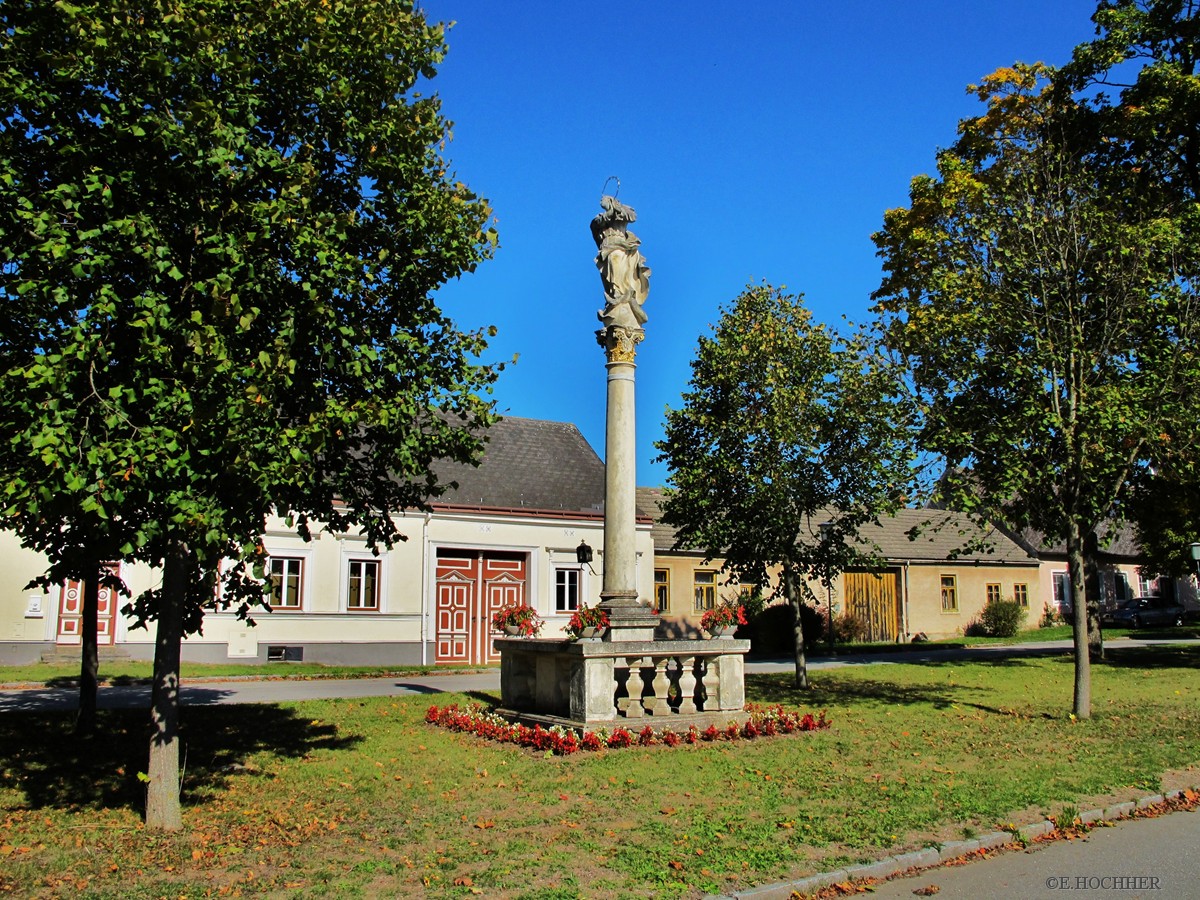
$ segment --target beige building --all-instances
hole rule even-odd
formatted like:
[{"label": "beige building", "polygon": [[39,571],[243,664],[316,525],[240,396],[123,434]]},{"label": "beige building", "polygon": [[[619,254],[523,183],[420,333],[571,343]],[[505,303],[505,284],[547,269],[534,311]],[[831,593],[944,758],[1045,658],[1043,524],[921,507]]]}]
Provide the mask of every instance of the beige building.
[{"label": "beige building", "polygon": [[[507,602],[528,602],[545,620],[544,636],[560,634],[578,604],[599,602],[603,556],[604,464],[572,424],[507,417],[489,431],[489,446],[481,466],[450,468],[440,475],[459,486],[439,499],[429,513],[404,515],[398,525],[407,539],[375,557],[360,535],[317,530],[307,543],[276,520],[263,537],[274,598],[271,611],[256,610],[253,628],[230,613],[207,613],[202,634],[186,638],[183,658],[203,662],[299,660],[344,664],[472,664],[494,662],[489,615]],[[44,570],[44,558],[21,547],[10,531],[0,533],[0,664],[24,663],[79,644],[80,585],[71,583],[45,594],[22,587]],[[153,657],[153,631],[135,629],[118,608],[125,601],[103,596],[99,636],[102,644],[135,658]],[[653,551],[649,519],[640,517],[637,526],[637,584],[643,597],[653,595]],[[162,570],[124,565],[117,570],[134,595],[158,584]],[[578,564],[575,550],[582,541],[597,549],[591,566]]]},{"label": "beige building", "polygon": [[[861,536],[888,564],[883,572],[849,571],[839,576],[830,587],[810,585],[823,611],[831,606],[836,619],[846,610],[862,623],[867,640],[905,642],[920,634],[932,639],[961,635],[991,597],[1016,600],[1029,611],[1024,627],[1037,627],[1046,594],[1038,558],[997,529],[984,533],[962,514],[931,510],[903,510],[861,530]],[[662,632],[695,635],[702,612],[724,597],[735,597],[743,587],[728,583],[721,571],[723,559],[706,559],[702,551],[676,547],[675,531],[660,522],[661,488],[639,488],[638,505],[653,517],[655,599],[663,617]],[[979,549],[963,551],[970,544]]]}]

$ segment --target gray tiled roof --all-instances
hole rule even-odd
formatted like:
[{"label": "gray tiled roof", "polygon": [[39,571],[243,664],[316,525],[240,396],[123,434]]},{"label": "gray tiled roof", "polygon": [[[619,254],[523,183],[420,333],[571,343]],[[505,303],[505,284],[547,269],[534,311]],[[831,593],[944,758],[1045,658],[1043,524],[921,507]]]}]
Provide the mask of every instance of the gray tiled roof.
[{"label": "gray tiled roof", "polygon": [[[1133,526],[1128,523],[1115,523],[1109,522],[1100,526],[1098,533],[1101,556],[1123,558],[1131,560],[1142,560],[1142,552]],[[1024,529],[1017,536],[1017,540],[1026,546],[1035,554],[1051,556],[1066,556],[1066,541],[1049,541],[1042,533],[1032,529]]]},{"label": "gray tiled roof", "polygon": [[574,424],[506,416],[486,432],[488,444],[479,467],[450,464],[442,465],[438,470],[439,481],[457,481],[459,487],[448,491],[434,503],[460,506],[574,512],[602,514],[605,494],[605,466]]},{"label": "gray tiled roof", "polygon": [[652,519],[651,533],[654,547],[656,551],[665,552],[673,550],[676,537],[676,530],[661,521],[661,506],[663,499],[663,489],[654,487],[639,487],[636,491],[636,501],[638,508]]},{"label": "gray tiled roof", "polygon": [[[982,530],[963,514],[938,510],[904,509],[873,524],[866,525],[859,531],[864,540],[877,546],[881,555],[892,562],[944,562],[968,542],[979,543],[982,536],[985,549],[957,553],[956,560],[962,562],[1021,564],[1035,565],[1037,561],[1026,551],[998,529]],[[660,522],[663,489],[644,487],[637,491],[638,505],[654,519],[652,534],[656,552],[664,552],[674,550],[676,535],[675,529]],[[910,539],[909,532],[919,531],[915,539]],[[822,521],[828,517],[817,515],[813,521]],[[684,549],[680,552],[701,552]]]},{"label": "gray tiled roof", "polygon": [[[878,524],[865,525],[860,531],[862,537],[878,546],[882,556],[894,562],[937,562],[948,561],[969,562],[1037,565],[1036,561],[1027,551],[998,529],[980,527],[963,514],[944,510],[904,509],[891,516],[880,519]],[[959,550],[967,543],[982,544],[983,549]],[[910,539],[910,533],[916,533],[915,539]]]}]

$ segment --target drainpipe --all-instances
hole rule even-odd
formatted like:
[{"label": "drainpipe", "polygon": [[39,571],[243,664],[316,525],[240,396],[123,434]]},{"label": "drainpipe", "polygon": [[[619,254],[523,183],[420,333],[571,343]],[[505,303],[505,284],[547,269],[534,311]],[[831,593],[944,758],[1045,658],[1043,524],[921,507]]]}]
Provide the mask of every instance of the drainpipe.
[{"label": "drainpipe", "polygon": [[428,612],[428,593],[430,558],[430,529],[431,513],[426,512],[424,516],[422,542],[421,610],[419,639],[420,643],[420,664],[424,666],[428,665],[427,660]]}]

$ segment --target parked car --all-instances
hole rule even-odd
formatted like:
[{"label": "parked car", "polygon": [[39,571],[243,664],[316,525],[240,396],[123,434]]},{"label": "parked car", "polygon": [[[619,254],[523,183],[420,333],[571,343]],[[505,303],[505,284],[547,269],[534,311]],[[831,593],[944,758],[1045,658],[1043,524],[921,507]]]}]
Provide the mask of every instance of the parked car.
[{"label": "parked car", "polygon": [[1113,609],[1103,612],[1101,619],[1103,625],[1113,627],[1174,626],[1183,625],[1185,610],[1183,606],[1171,600],[1156,596],[1148,596],[1125,601]]}]

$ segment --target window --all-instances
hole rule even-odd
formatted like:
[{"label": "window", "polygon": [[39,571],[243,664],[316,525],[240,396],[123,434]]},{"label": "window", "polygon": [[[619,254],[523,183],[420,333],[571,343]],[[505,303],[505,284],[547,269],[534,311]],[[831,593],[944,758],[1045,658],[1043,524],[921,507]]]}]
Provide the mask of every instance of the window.
[{"label": "window", "polygon": [[270,606],[274,609],[285,609],[299,610],[301,606],[303,579],[303,559],[292,557],[271,557],[269,561],[269,578],[268,591]]},{"label": "window", "polygon": [[695,610],[700,612],[715,608],[716,592],[716,573],[712,571],[695,571],[693,576],[695,601]]},{"label": "window", "polygon": [[669,569],[654,569],[654,591],[655,611],[660,614],[669,612],[670,586]]},{"label": "window", "polygon": [[348,562],[347,608],[352,611],[379,611],[379,580],[380,565],[379,561],[353,559]]},{"label": "window", "polygon": [[577,568],[556,568],[555,573],[555,610],[559,613],[570,613],[575,611],[579,608],[580,580],[581,569]]},{"label": "window", "polygon": [[1132,591],[1126,573],[1120,571],[1116,571],[1113,576],[1114,580],[1114,603],[1119,604],[1132,598]]},{"label": "window", "polygon": [[1159,594],[1159,586],[1158,579],[1143,576],[1139,576],[1139,588],[1140,592],[1139,596],[1143,597],[1148,596],[1154,596]]},{"label": "window", "polygon": [[1020,583],[1015,583],[1013,589],[1014,595],[1014,599],[1022,608],[1028,608],[1029,604],[1027,584]]},{"label": "window", "polygon": [[1053,577],[1054,601],[1058,611],[1066,615],[1070,614],[1073,609],[1073,599],[1072,588],[1068,572],[1054,572]]},{"label": "window", "polygon": [[956,575],[941,575],[941,592],[942,608],[944,612],[958,612],[957,583]]},{"label": "window", "polygon": [[1002,599],[1002,593],[1001,584],[997,583],[988,583],[986,586],[986,604],[999,603]]}]

